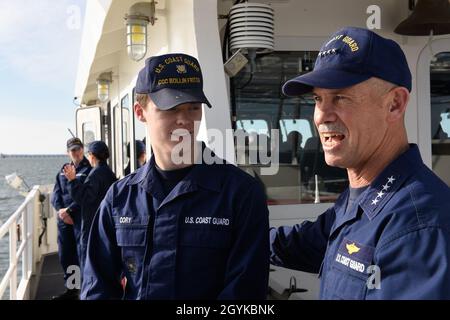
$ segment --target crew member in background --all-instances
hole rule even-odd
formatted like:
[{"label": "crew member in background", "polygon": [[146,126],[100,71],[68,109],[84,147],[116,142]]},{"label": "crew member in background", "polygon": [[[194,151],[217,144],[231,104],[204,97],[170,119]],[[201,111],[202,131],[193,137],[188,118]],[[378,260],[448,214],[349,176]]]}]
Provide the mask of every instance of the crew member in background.
[{"label": "crew member in background", "polygon": [[117,180],[114,174],[108,166],[106,161],[109,156],[109,150],[106,144],[102,141],[93,141],[88,146],[88,160],[92,167],[91,171],[84,183],[76,179],[76,171],[74,165],[66,165],[63,170],[66,177],[69,181],[68,186],[68,191],[75,202],[79,205],[81,209],[79,213],[81,221],[81,238],[80,263],[81,269],[83,272],[89,231],[95,214],[109,187]]},{"label": "crew member in background", "polygon": [[[57,223],[58,231],[58,247],[59,259],[64,272],[64,278],[66,287],[66,291],[60,295],[52,298],[57,300],[62,299],[79,299],[79,289],[68,289],[66,281],[70,275],[67,272],[68,267],[72,265],[79,266],[79,249],[78,244],[80,240],[81,234],[80,206],[74,202],[70,195],[67,187],[68,181],[64,174],[63,169],[61,169],[57,176],[51,200],[52,205],[58,213]],[[83,184],[91,169],[89,161],[84,157],[84,151],[83,144],[79,138],[72,138],[67,141],[67,153],[70,159],[70,164],[74,167],[76,180]]]},{"label": "crew member in background", "polygon": [[[137,161],[137,165],[136,169],[140,168],[141,167],[145,164],[147,160],[146,147],[143,141],[139,140],[136,140],[135,146],[135,150]],[[128,144],[127,151],[128,156],[130,159],[126,168],[125,169],[125,175],[126,175],[130,174],[131,170],[130,144]]]}]

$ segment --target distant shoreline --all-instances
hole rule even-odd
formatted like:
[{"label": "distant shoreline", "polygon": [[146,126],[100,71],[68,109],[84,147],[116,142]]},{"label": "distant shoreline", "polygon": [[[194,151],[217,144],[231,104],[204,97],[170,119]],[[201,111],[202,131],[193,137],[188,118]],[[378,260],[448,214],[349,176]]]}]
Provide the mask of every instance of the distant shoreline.
[{"label": "distant shoreline", "polygon": [[48,158],[63,157],[68,155],[62,154],[0,154],[0,159],[5,158]]}]

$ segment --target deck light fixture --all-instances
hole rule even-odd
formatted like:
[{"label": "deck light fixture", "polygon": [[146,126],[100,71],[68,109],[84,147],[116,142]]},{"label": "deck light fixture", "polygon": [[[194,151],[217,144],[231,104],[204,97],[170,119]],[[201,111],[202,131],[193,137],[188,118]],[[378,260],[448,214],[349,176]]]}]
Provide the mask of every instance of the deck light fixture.
[{"label": "deck light fixture", "polygon": [[147,50],[147,25],[149,24],[154,25],[156,19],[155,16],[155,1],[149,2],[139,2],[130,7],[128,14],[125,14],[127,38],[127,49],[128,55],[133,61],[138,61],[145,57]]},{"label": "deck light fixture", "polygon": [[98,98],[101,102],[105,102],[109,99],[110,85],[112,81],[112,72],[107,72],[100,74],[100,75],[97,79],[97,86]]}]

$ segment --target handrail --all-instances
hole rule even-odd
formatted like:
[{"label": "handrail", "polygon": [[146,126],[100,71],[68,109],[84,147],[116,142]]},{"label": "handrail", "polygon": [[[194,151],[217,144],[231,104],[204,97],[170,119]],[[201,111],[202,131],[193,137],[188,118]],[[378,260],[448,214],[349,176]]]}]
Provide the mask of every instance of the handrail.
[{"label": "handrail", "polygon": [[[10,300],[23,299],[26,294],[25,289],[29,283],[32,272],[33,254],[33,248],[34,218],[35,205],[40,195],[39,186],[34,186],[27,196],[24,201],[19,207],[0,228],[0,241],[9,232],[9,267],[0,282],[0,298],[2,298],[9,284]],[[18,279],[17,269],[20,257],[22,257],[21,265],[22,267],[22,274],[19,284]],[[18,221],[20,217],[21,228],[20,243],[18,248]]]}]

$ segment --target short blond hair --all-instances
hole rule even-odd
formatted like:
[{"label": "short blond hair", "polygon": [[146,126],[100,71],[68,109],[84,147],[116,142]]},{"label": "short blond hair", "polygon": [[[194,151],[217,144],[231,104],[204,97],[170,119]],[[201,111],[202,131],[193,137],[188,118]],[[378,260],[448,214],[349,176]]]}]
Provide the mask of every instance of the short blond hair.
[{"label": "short blond hair", "polygon": [[141,107],[146,108],[148,103],[150,99],[148,94],[143,94],[137,93],[135,96],[135,101],[141,105]]}]

